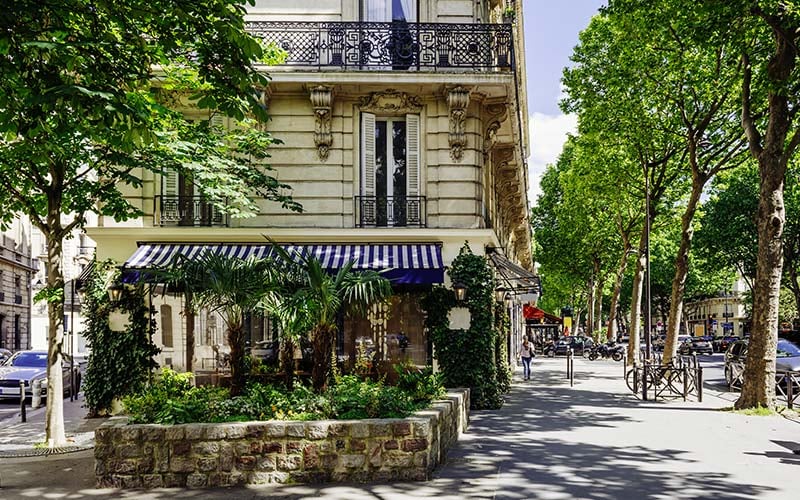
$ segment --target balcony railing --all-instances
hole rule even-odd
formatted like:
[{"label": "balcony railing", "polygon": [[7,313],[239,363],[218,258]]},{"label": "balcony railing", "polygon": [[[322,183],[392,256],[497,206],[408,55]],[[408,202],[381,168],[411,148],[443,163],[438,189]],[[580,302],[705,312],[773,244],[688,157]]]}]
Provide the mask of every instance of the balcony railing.
[{"label": "balcony railing", "polygon": [[295,22],[259,21],[247,23],[246,28],[252,35],[273,43],[287,52],[288,56],[283,65],[324,68],[405,70],[425,68],[442,69],[482,69],[511,68],[513,59],[512,29],[510,24],[461,24],[386,22]]},{"label": "balcony railing", "polygon": [[426,227],[426,198],[421,196],[393,197],[355,196],[355,219],[356,227]]},{"label": "balcony railing", "polygon": [[158,209],[154,221],[156,225],[165,226],[198,226],[202,227],[219,226],[228,226],[228,217],[216,207],[199,196],[156,196],[155,202]]}]

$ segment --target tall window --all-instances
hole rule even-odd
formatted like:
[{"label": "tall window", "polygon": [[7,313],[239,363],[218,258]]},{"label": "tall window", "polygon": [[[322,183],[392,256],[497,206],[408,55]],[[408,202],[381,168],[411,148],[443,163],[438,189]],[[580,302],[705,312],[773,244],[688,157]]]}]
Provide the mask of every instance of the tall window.
[{"label": "tall window", "polygon": [[365,21],[382,22],[417,22],[417,0],[363,0],[363,7],[364,11],[362,15]]},{"label": "tall window", "polygon": [[403,226],[412,221],[419,220],[419,213],[409,213],[409,207],[415,206],[418,211],[419,183],[419,115],[407,115],[399,117],[378,117],[369,113],[362,113],[362,174],[361,179],[362,215],[370,225],[385,226]]},{"label": "tall window", "polygon": [[173,346],[173,338],[172,315],[172,309],[170,305],[163,304],[160,308],[161,329],[162,337],[162,343],[163,347],[172,348]]}]

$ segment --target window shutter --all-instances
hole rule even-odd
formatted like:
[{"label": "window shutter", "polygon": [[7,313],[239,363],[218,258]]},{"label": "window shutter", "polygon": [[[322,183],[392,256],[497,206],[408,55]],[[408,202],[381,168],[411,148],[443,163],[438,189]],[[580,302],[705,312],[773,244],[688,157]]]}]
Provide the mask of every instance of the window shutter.
[{"label": "window shutter", "polygon": [[171,169],[166,171],[163,175],[163,190],[162,195],[172,197],[178,196],[179,172]]},{"label": "window shutter", "polygon": [[361,192],[363,196],[368,196],[370,197],[375,195],[375,156],[376,152],[375,135],[375,115],[370,113],[365,113],[361,112],[361,138],[362,146],[361,150],[362,182]]},{"label": "window shutter", "polygon": [[406,116],[406,149],[407,187],[407,196],[419,196],[420,191],[419,140],[420,119],[419,115],[414,115],[410,114]]},{"label": "window shutter", "polygon": [[211,115],[210,123],[211,127],[220,131],[224,133],[225,131],[224,120],[224,116],[220,112],[216,112]]}]

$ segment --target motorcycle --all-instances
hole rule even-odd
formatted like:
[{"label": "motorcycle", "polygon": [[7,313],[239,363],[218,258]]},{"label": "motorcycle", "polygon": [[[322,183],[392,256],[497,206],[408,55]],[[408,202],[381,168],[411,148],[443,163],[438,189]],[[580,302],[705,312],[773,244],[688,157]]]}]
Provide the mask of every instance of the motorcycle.
[{"label": "motorcycle", "polygon": [[589,352],[588,359],[592,361],[600,357],[605,359],[610,358],[618,362],[622,360],[624,356],[624,346],[620,345],[598,344]]}]

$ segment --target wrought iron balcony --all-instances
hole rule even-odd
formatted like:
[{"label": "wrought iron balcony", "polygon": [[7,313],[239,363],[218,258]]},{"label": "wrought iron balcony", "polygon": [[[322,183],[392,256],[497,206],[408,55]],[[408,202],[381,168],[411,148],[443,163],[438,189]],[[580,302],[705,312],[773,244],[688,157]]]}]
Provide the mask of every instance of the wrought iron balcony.
[{"label": "wrought iron balcony", "polygon": [[421,196],[393,197],[355,196],[355,221],[356,227],[426,227],[426,198]]},{"label": "wrought iron balcony", "polygon": [[252,35],[277,45],[289,54],[284,65],[292,66],[356,70],[363,69],[403,70],[436,69],[486,69],[511,68],[513,60],[512,27],[508,24],[459,24],[391,22],[295,22],[259,21],[246,23],[246,28]]},{"label": "wrought iron balcony", "polygon": [[228,226],[228,217],[216,207],[199,196],[164,196],[156,196],[155,202],[158,209],[155,216],[155,224],[162,226],[197,226],[201,227],[220,226]]}]

